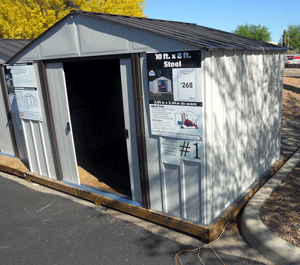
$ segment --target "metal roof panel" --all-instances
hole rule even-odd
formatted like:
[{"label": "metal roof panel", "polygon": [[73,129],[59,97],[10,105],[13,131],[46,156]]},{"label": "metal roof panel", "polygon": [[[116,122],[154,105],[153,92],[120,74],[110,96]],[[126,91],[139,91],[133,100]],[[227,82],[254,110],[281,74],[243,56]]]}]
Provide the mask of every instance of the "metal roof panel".
[{"label": "metal roof panel", "polygon": [[8,57],[11,57],[21,50],[24,47],[31,42],[31,40],[25,39],[0,39],[0,54],[2,54]]}]

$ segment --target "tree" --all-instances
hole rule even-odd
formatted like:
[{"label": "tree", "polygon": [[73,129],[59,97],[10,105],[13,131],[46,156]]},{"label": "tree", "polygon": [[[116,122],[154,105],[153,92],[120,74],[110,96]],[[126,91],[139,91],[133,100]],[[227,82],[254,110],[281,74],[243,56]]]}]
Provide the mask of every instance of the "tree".
[{"label": "tree", "polygon": [[300,24],[296,24],[292,25],[289,25],[286,34],[289,40],[289,45],[290,49],[294,50],[295,51],[300,51]]},{"label": "tree", "polygon": [[25,38],[30,39],[35,38],[67,14],[72,10],[77,10],[97,12],[133,16],[139,17],[144,16],[143,9],[146,0],[0,0],[0,36],[4,38]]},{"label": "tree", "polygon": [[235,30],[234,33],[242,36],[258,40],[263,41],[271,41],[271,34],[267,27],[259,25],[261,24],[255,25],[246,23],[245,25],[238,25]]}]

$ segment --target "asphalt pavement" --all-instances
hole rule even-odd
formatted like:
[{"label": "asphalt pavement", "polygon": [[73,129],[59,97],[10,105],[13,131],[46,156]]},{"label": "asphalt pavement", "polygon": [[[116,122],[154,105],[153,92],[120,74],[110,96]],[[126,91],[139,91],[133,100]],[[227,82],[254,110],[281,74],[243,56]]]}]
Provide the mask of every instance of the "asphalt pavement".
[{"label": "asphalt pavement", "polygon": [[[96,206],[91,203],[34,183],[29,183],[22,179],[6,173],[0,172],[0,260],[2,265],[17,264],[119,264],[140,265],[144,264],[151,265],[176,264],[175,255],[181,251],[194,249],[206,245],[196,238],[163,227],[102,206]],[[226,264],[271,264],[246,243],[239,233],[237,229],[233,223],[225,231],[219,240],[211,245],[221,260]],[[177,264],[202,264],[197,254],[200,250],[183,252],[178,255]],[[205,264],[222,264],[211,248],[201,248],[200,257]]]}]

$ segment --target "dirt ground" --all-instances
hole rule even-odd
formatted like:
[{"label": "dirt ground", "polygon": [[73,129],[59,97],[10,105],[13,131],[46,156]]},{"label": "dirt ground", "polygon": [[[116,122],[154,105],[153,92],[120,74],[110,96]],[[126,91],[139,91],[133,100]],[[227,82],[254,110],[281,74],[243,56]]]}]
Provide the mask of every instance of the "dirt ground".
[{"label": "dirt ground", "polygon": [[282,110],[282,117],[283,119],[294,120],[298,120],[300,121],[300,88],[300,68],[287,68],[286,70],[285,68],[284,80]]},{"label": "dirt ground", "polygon": [[[288,242],[300,248],[300,162],[296,167],[271,194],[268,200],[266,200],[261,209],[260,216],[263,223],[273,232]],[[300,122],[300,69],[293,69],[289,68],[285,70],[283,96],[282,115],[283,119],[298,121]]]}]

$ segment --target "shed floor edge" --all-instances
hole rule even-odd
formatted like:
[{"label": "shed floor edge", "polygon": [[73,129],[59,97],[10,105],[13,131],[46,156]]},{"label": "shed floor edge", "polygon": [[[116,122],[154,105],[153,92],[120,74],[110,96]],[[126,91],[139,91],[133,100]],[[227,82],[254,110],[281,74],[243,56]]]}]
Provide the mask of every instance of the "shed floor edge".
[{"label": "shed floor edge", "polygon": [[[1,159],[3,156],[0,155],[0,170],[1,171],[21,177],[30,182],[34,182],[86,200],[93,202],[97,205],[102,205],[140,218],[182,232],[198,237],[202,242],[209,243],[216,239],[228,223],[233,220],[243,207],[254,194],[284,163],[284,157],[280,158],[265,174],[250,187],[215,221],[209,226],[200,225],[195,223],[152,210],[144,208],[137,204],[128,202],[107,196],[91,189],[87,189],[83,186],[79,185],[75,186],[71,184],[39,176],[27,171],[26,172],[16,167],[5,164],[6,159]],[[18,160],[18,158],[9,158]]]}]

